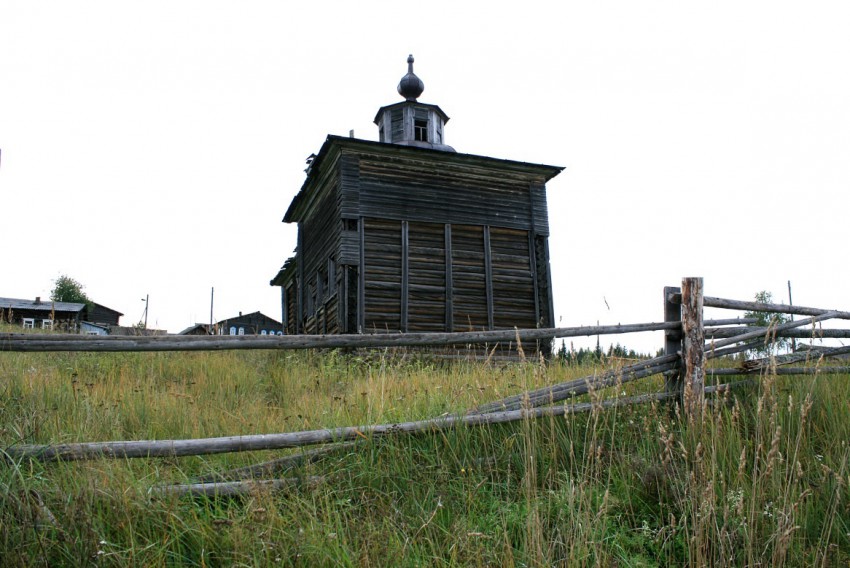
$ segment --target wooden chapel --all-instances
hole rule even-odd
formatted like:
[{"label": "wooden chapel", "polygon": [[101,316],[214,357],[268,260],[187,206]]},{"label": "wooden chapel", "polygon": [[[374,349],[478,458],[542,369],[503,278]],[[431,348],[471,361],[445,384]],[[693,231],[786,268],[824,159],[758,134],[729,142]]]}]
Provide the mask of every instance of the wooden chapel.
[{"label": "wooden chapel", "polygon": [[305,181],[283,217],[284,223],[298,223],[297,248],[270,283],[281,288],[283,325],[287,334],[381,333],[386,332],[442,332],[547,327],[555,326],[548,246],[549,227],[545,184],[564,168],[461,153],[445,144],[445,127],[449,118],[438,105],[418,102],[425,85],[413,72],[413,56],[408,57],[408,71],[397,86],[403,101],[380,108],[375,118],[379,133],[379,142],[330,135],[309,164]]}]

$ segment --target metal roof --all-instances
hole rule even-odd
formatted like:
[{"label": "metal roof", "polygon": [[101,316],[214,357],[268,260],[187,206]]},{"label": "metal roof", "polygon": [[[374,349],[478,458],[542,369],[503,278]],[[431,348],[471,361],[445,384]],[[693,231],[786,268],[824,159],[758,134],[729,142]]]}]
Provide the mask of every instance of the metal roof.
[{"label": "metal roof", "polygon": [[86,308],[85,304],[66,302],[41,301],[37,303],[33,300],[0,297],[0,308],[4,309],[21,310],[34,310],[48,312],[54,311],[59,312],[80,312]]}]

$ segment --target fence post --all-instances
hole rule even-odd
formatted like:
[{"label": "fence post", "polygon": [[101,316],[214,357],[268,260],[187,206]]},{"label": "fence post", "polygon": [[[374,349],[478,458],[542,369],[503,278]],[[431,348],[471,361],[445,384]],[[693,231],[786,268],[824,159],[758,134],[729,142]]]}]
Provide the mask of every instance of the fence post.
[{"label": "fence post", "polygon": [[[664,322],[682,322],[682,316],[680,304],[670,300],[671,294],[680,294],[682,290],[678,287],[673,287],[669,286],[664,288]],[[669,371],[665,373],[665,388],[666,392],[676,395],[672,400],[672,404],[681,403],[682,391],[681,368],[673,371]],[[682,334],[681,329],[668,329],[664,331],[664,354],[669,355],[678,353],[681,349],[681,344]]]},{"label": "fence post", "polygon": [[705,370],[705,332],[703,324],[703,278],[692,277],[682,279],[682,300],[681,304],[682,320],[682,353],[684,377],[683,409],[688,416],[698,416],[701,412],[704,396]]}]

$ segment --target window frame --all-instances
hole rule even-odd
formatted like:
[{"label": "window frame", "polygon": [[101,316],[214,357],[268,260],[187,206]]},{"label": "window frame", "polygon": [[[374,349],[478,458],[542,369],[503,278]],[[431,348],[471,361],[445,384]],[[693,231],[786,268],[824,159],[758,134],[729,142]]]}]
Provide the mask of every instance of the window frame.
[{"label": "window frame", "polygon": [[414,136],[414,141],[429,142],[428,131],[429,123],[428,119],[414,118],[413,124]]}]

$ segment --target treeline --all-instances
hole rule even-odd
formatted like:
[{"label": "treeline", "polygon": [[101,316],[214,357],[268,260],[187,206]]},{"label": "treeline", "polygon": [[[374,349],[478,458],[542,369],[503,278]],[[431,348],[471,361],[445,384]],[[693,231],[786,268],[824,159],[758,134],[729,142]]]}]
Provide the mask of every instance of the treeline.
[{"label": "treeline", "polygon": [[639,353],[620,344],[610,345],[606,352],[602,349],[599,343],[593,348],[581,348],[576,351],[572,344],[568,348],[565,342],[562,340],[560,348],[557,352],[557,357],[562,363],[569,364],[601,363],[607,359],[646,359],[652,356],[648,354]]}]

